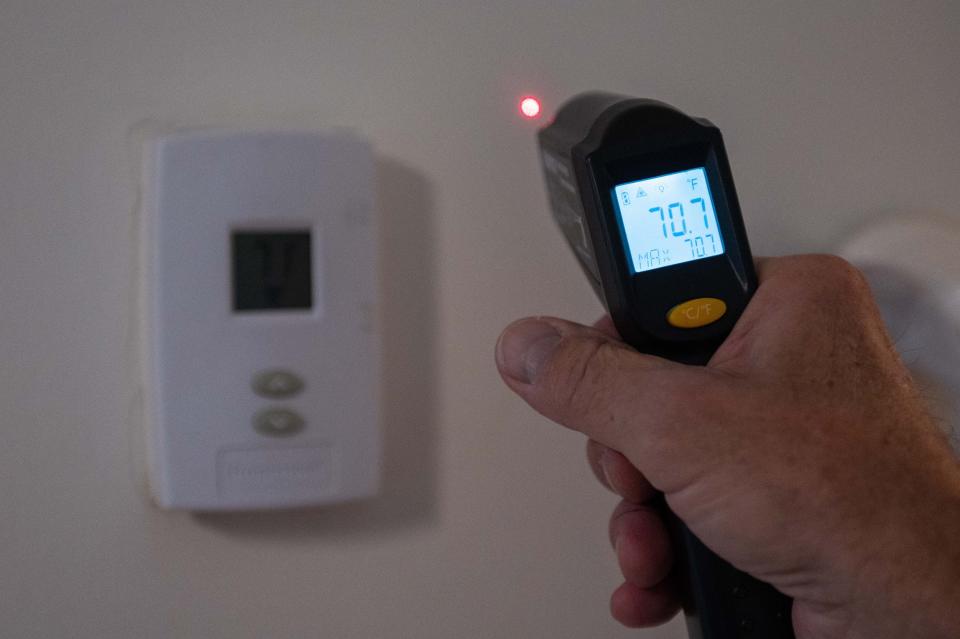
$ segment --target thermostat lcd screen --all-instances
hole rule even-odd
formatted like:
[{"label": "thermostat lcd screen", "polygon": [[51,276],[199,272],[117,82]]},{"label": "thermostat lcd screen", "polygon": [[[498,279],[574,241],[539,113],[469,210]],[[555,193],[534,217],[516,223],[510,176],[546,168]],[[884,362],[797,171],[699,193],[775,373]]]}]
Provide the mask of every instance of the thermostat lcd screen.
[{"label": "thermostat lcd screen", "polygon": [[629,257],[629,263],[633,274],[724,254],[724,245],[704,168],[700,167],[614,186],[613,194],[622,232]]},{"label": "thermostat lcd screen", "polygon": [[312,283],[311,234],[309,230],[270,230],[266,231],[251,230],[232,232],[233,308],[238,311],[309,310],[313,305]]}]

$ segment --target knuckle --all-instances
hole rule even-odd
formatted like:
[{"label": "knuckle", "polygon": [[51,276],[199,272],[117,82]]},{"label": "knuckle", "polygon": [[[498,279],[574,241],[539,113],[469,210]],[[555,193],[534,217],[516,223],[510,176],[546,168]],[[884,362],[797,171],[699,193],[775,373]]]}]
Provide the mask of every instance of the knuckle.
[{"label": "knuckle", "polygon": [[873,298],[868,282],[860,269],[838,255],[816,255],[798,256],[793,263],[792,269],[784,275],[788,278],[780,282],[782,291],[795,303],[806,308],[835,308],[839,306],[847,308],[861,308]]},{"label": "knuckle", "polygon": [[861,270],[842,257],[834,255],[818,255],[817,259],[818,275],[822,283],[839,294],[849,296],[860,297],[869,293],[869,287],[866,279]]}]

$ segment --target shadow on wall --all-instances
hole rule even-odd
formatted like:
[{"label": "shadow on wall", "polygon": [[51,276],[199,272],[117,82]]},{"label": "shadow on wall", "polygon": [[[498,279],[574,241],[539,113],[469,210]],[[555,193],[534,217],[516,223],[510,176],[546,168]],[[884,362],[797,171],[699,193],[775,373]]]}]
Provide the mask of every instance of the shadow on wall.
[{"label": "shadow on wall", "polygon": [[382,412],[383,453],[380,495],[372,500],[302,510],[194,514],[196,522],[234,537],[274,537],[285,541],[323,537],[386,536],[401,528],[427,526],[436,520],[437,468],[436,344],[437,327],[434,216],[431,184],[423,175],[393,159],[377,158],[378,210],[380,221],[381,324],[383,345]]}]

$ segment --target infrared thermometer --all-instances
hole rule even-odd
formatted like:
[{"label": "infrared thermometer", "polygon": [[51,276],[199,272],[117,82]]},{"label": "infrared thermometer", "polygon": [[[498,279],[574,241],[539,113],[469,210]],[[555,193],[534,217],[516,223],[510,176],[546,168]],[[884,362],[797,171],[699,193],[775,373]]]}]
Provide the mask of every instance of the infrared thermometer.
[{"label": "infrared thermometer", "polygon": [[[553,121],[538,133],[541,157],[552,214],[594,289],[605,306],[624,341],[640,351],[688,364],[704,365],[727,336],[756,289],[757,279],[721,131],[706,119],[691,117],[663,102],[592,91],[573,97],[560,108]],[[675,517],[670,515],[684,590],[684,610],[691,639],[792,639],[791,600],[770,586],[738,570],[709,550]]]}]

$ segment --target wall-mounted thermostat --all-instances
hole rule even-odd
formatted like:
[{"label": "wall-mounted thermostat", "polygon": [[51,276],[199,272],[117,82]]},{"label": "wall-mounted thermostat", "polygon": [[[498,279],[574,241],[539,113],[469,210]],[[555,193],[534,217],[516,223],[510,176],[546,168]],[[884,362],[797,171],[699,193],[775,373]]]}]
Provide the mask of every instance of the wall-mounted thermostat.
[{"label": "wall-mounted thermostat", "polygon": [[364,140],[349,134],[203,130],[156,136],[146,145],[144,178],[143,273],[144,360],[150,484],[155,499],[162,507],[205,510],[289,507],[337,502],[374,495],[378,487],[380,459],[379,406],[380,355],[377,328],[377,269],[374,170],[371,148]]}]

